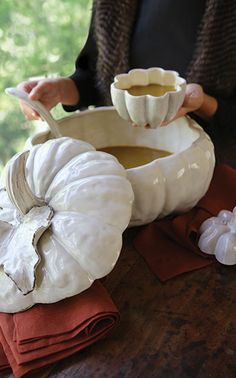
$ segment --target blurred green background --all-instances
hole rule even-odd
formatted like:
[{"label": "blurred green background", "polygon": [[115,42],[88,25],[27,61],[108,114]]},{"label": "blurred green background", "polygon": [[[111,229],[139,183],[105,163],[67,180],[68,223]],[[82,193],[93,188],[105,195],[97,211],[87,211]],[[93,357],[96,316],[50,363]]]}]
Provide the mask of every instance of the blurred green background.
[{"label": "blurred green background", "polygon": [[[7,0],[0,0],[0,7],[0,171],[10,157],[22,148],[26,140],[36,130],[38,121],[33,122],[26,121],[20,110],[18,102],[14,97],[5,94],[4,89],[8,87],[13,87],[23,80],[34,77],[49,76],[69,76],[74,70],[74,62],[86,39],[91,15],[91,0]],[[55,118],[61,118],[66,114],[59,104],[52,112]]]}]

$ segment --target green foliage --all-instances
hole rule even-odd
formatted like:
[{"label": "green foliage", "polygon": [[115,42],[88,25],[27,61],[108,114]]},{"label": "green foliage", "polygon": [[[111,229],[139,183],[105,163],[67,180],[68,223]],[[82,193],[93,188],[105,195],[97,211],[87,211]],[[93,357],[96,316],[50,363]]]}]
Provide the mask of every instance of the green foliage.
[{"label": "green foliage", "polygon": [[[18,101],[4,93],[4,88],[14,86],[26,79],[41,76],[69,76],[74,70],[74,62],[86,39],[91,13],[91,0],[26,0],[22,1],[16,0],[0,0],[0,7],[0,169],[12,155],[20,149],[29,135],[34,131],[34,122],[26,122],[20,111]],[[54,111],[54,115],[64,116],[64,112],[61,108]]]}]

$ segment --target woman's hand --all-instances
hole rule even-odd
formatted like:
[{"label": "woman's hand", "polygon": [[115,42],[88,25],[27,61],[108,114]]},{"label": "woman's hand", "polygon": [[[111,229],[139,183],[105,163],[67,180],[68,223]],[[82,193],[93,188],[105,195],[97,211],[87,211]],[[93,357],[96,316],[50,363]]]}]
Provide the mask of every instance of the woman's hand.
[{"label": "woman's hand", "polygon": [[[191,84],[186,85],[186,91],[184,101],[181,107],[174,118],[167,122],[163,122],[161,126],[165,126],[167,125],[176,119],[185,115],[190,112],[194,112],[201,117],[206,120],[210,120],[216,112],[218,105],[217,101],[215,98],[204,93],[203,88],[198,84]],[[150,128],[150,124],[146,124],[145,128]],[[138,125],[132,124],[136,127]]]},{"label": "woman's hand", "polygon": [[[72,79],[60,77],[58,78],[44,79],[24,81],[17,86],[17,88],[28,93],[30,99],[35,101],[39,101],[49,110],[51,109],[59,103],[62,103],[66,105],[76,105],[79,101],[79,94],[77,89]],[[20,105],[21,109],[25,116],[29,120],[36,119],[40,118],[39,117],[38,113],[31,108],[24,101],[20,100]]]},{"label": "woman's hand", "polygon": [[201,117],[206,120],[208,120],[212,118],[216,111],[218,106],[217,100],[213,97],[206,94],[201,86],[197,84],[188,84],[186,87],[186,92],[184,101],[182,106],[174,118],[175,119],[185,115],[186,113],[194,112]]}]

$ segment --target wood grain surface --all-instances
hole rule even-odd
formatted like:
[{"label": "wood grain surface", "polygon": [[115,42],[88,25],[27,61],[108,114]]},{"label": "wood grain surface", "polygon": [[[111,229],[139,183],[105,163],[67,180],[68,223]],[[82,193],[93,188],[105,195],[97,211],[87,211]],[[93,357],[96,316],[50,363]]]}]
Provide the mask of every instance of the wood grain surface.
[{"label": "wood grain surface", "polygon": [[[104,339],[99,341],[85,350],[42,370],[38,374],[34,373],[32,377],[46,378],[109,377],[119,378],[123,377],[204,378],[210,377],[217,378],[232,378],[236,376],[236,267],[227,267],[216,263],[209,267],[181,275],[164,283],[160,283],[158,279],[151,273],[144,261],[132,247],[132,240],[138,229],[130,229],[125,232],[122,253],[118,263],[104,283],[118,307],[121,315],[121,323]],[[3,378],[11,378],[11,374],[5,374]]]}]

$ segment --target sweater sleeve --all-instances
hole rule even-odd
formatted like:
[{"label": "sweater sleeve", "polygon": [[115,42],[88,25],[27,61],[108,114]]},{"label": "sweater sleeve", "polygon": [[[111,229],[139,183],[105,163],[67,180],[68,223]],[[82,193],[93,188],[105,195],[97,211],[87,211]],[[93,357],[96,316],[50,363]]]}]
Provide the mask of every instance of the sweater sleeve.
[{"label": "sweater sleeve", "polygon": [[236,139],[236,93],[235,91],[234,95],[229,98],[225,98],[221,97],[217,98],[218,102],[218,108],[212,120],[211,121],[211,127],[216,129],[217,136],[225,139],[232,138]]},{"label": "sweater sleeve", "polygon": [[189,115],[196,120],[204,129],[210,136],[213,141],[230,139],[234,138],[236,141],[236,93],[228,98],[220,97],[216,97],[218,103],[218,107],[216,112],[211,120],[207,121],[198,116],[194,112]]},{"label": "sweater sleeve", "polygon": [[100,103],[99,92],[96,87],[96,79],[95,81],[96,73],[97,49],[96,42],[94,38],[92,20],[91,23],[87,40],[83,48],[79,54],[76,60],[75,66],[75,70],[73,74],[69,76],[74,82],[78,90],[80,97],[79,103],[73,106],[63,105],[64,110],[70,112],[80,109],[86,108],[90,105],[99,105]]},{"label": "sweater sleeve", "polygon": [[204,129],[209,135],[214,143],[216,160],[218,163],[222,163],[230,165],[236,168],[236,151],[235,147],[236,139],[236,93],[229,98],[217,97],[218,104],[218,108],[213,118],[208,122],[199,117],[195,114],[191,112],[191,117],[195,119]]}]

